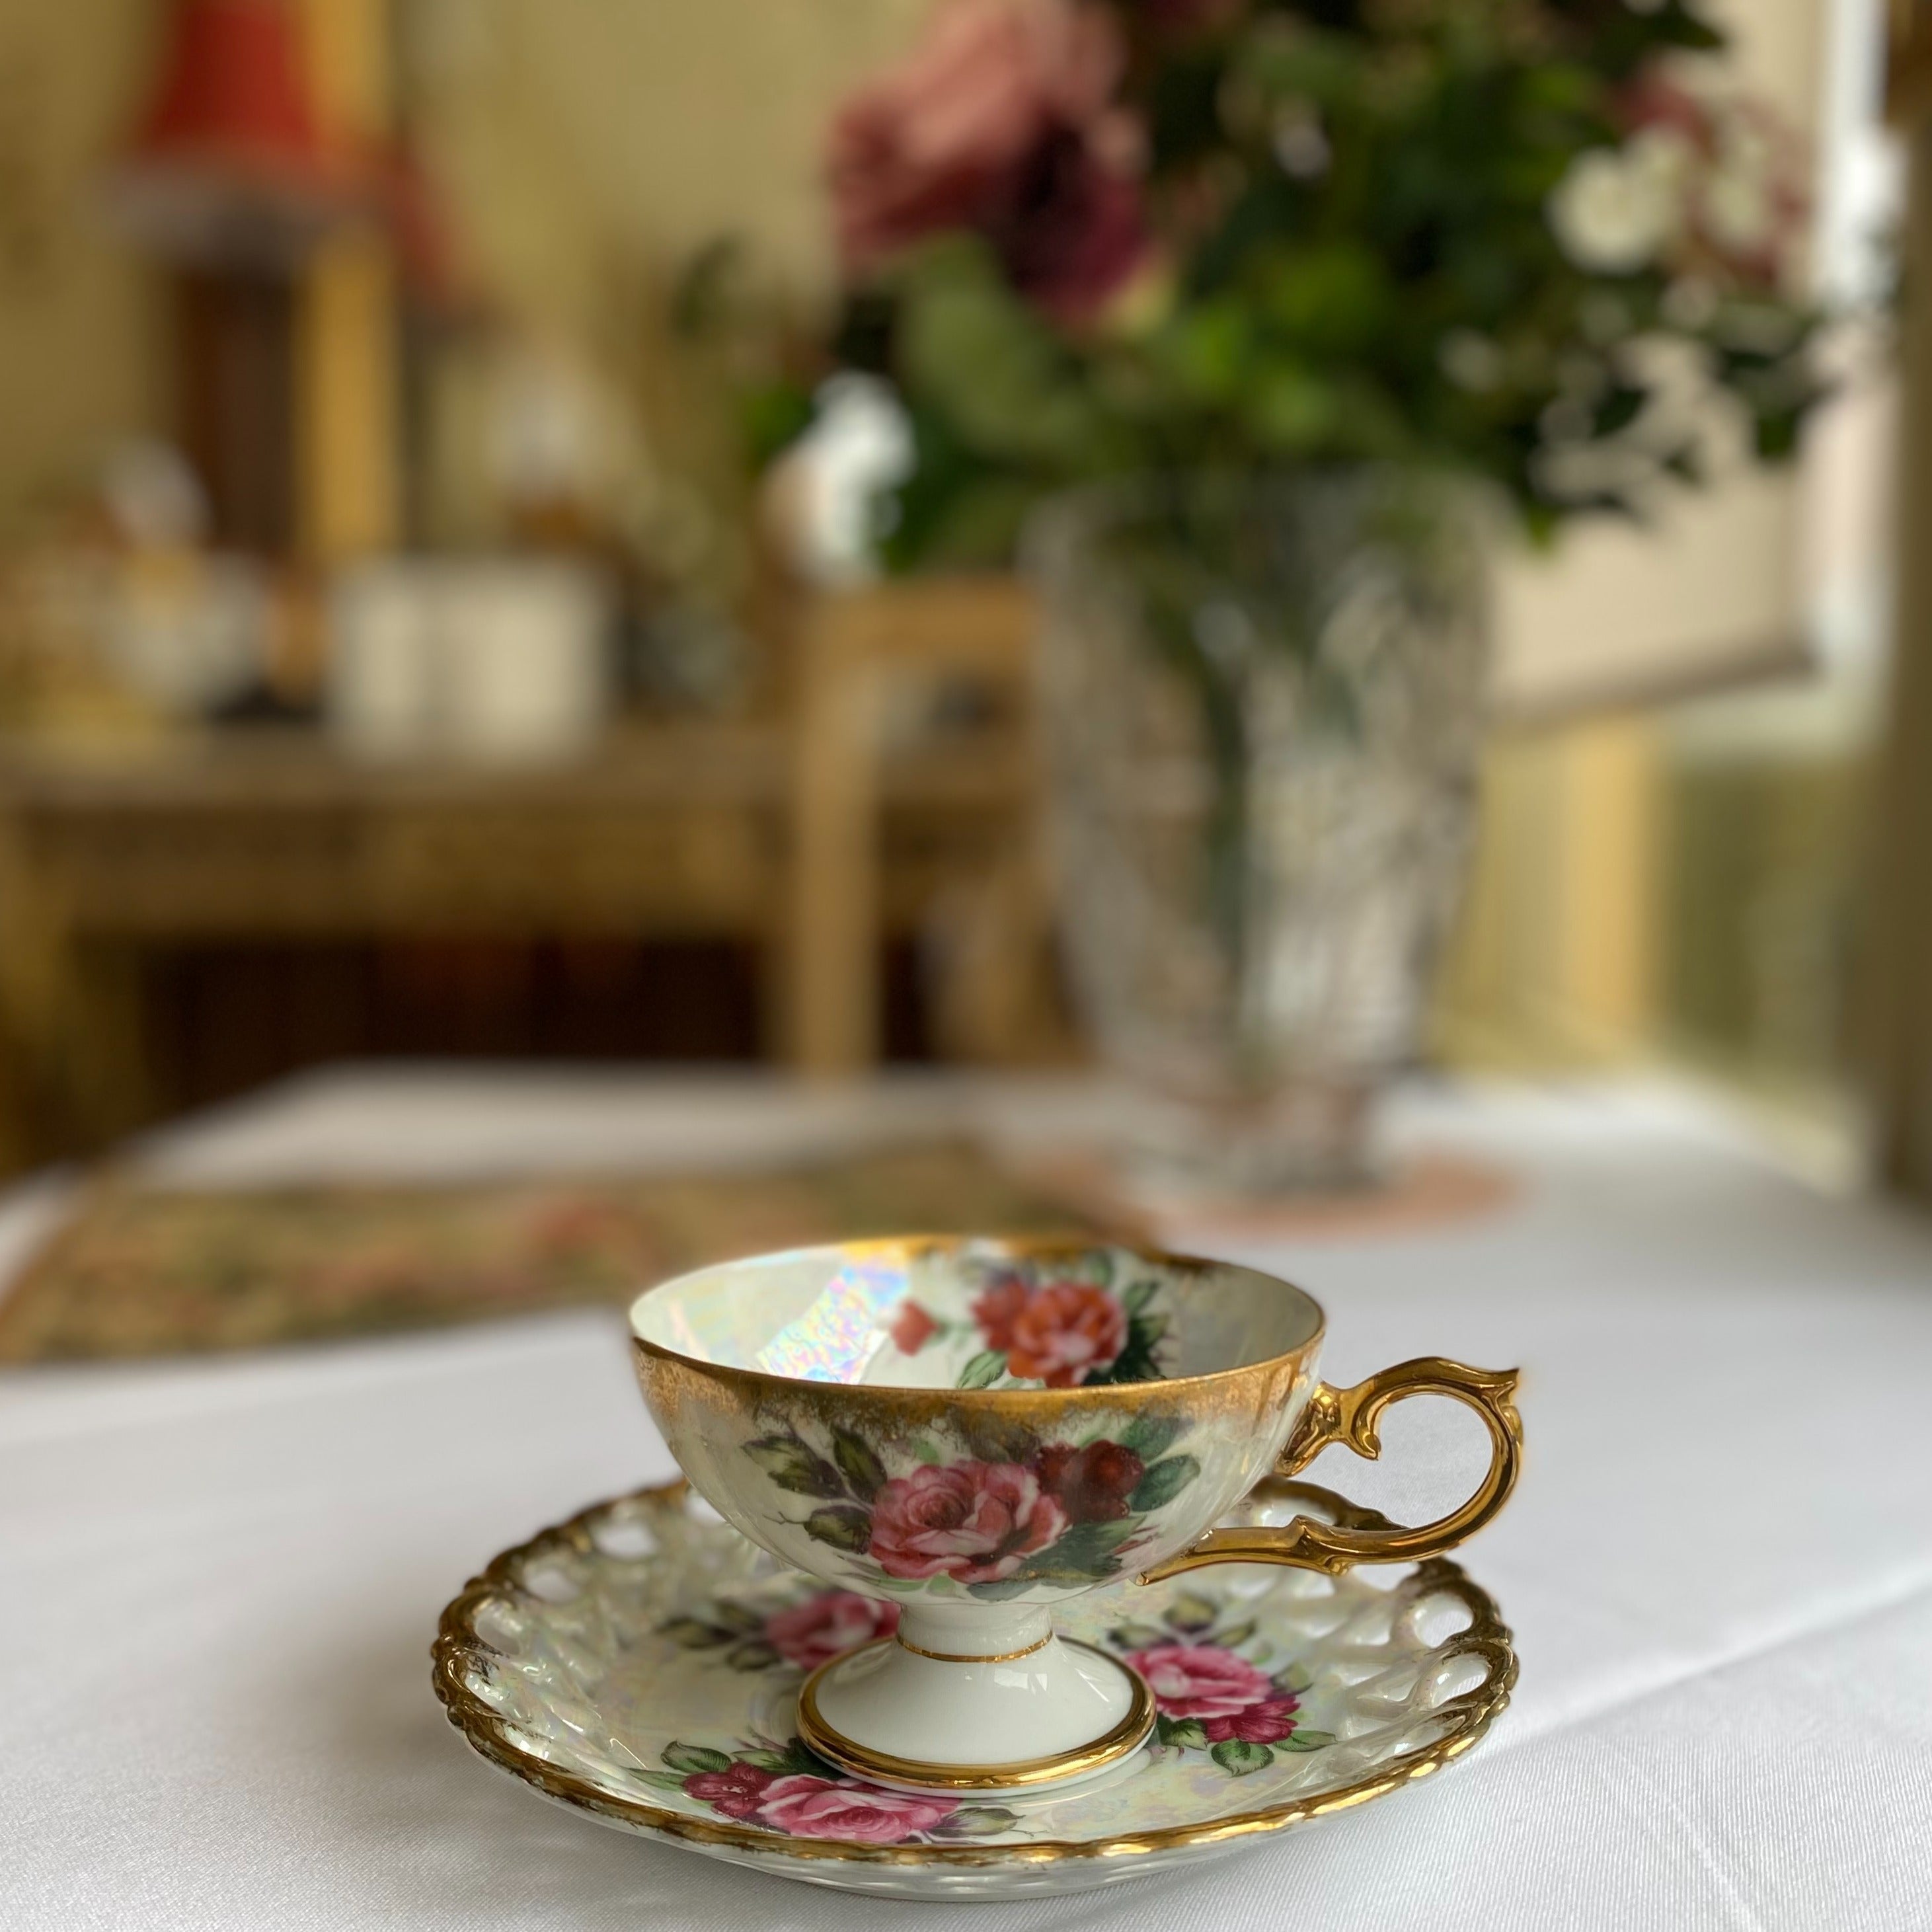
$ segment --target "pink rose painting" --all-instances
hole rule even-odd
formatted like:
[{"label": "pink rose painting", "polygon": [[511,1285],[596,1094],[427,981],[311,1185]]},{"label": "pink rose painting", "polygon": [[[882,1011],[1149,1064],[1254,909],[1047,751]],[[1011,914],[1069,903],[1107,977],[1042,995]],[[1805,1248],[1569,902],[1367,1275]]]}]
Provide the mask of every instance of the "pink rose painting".
[{"label": "pink rose painting", "polygon": [[1011,1576],[1028,1557],[1053,1541],[1067,1526],[1067,1514],[1059,1502],[1043,1492],[1035,1474],[1019,1464],[964,1461],[940,1466],[925,1466],[886,1483],[873,1502],[869,1549],[872,1556],[890,1576],[922,1579],[944,1575],[966,1584],[998,1581]]},{"label": "pink rose painting", "polygon": [[848,1591],[821,1592],[788,1609],[773,1613],[765,1620],[763,1633],[765,1640],[786,1662],[808,1672],[848,1650],[890,1634],[896,1628],[901,1612],[899,1605]]},{"label": "pink rose painting", "polygon": [[946,230],[970,230],[989,242],[1017,287],[1065,320],[1096,314],[1143,263],[1149,251],[1140,184],[1138,124],[1114,101],[1124,61],[1117,24],[1102,7],[1068,0],[944,0],[910,56],[848,100],[832,129],[828,166],[842,249],[849,269],[863,274],[925,238]]},{"label": "pink rose painting", "polygon": [[[1300,1721],[1298,1689],[1306,1680],[1291,1669],[1273,1676],[1239,1654],[1234,1646],[1187,1637],[1126,1648],[1123,1630],[1112,1638],[1128,1663],[1145,1678],[1156,1698],[1158,1740],[1164,1747],[1206,1750],[1225,1771],[1239,1777],[1264,1768],[1280,1753],[1297,1754],[1324,1748],[1334,1741],[1330,1733],[1307,1729]],[[1250,1622],[1240,1634],[1252,1634],[1254,1625]]]},{"label": "pink rose painting", "polygon": [[1132,1653],[1127,1660],[1148,1681],[1162,1713],[1176,1718],[1219,1719],[1272,1698],[1276,1694],[1271,1680],[1258,1668],[1229,1650],[1213,1645],[1166,1643]]},{"label": "pink rose painting", "polygon": [[1042,1381],[1048,1387],[1070,1388],[1112,1366],[1128,1340],[1128,1317],[1120,1303],[1104,1289],[1084,1281],[1058,1280],[1035,1287],[1013,1277],[997,1284],[976,1298],[972,1312],[990,1348],[1005,1353],[1008,1372],[1018,1378]]},{"label": "pink rose painting", "polygon": [[645,1773],[647,1781],[698,1801],[724,1818],[790,1836],[866,1844],[898,1844],[961,1834],[982,1838],[1009,1828],[1017,1822],[1016,1814],[1003,1808],[967,1804],[957,1799],[885,1790],[847,1776],[811,1754],[794,1736],[784,1743],[758,1738],[725,1750],[704,1744],[674,1741],[659,1754],[665,1769]]},{"label": "pink rose painting", "polygon": [[956,1800],[889,1790],[860,1783],[800,1774],[778,1778],[765,1788],[758,1812],[763,1822],[795,1836],[889,1845],[932,1830],[958,1810]]}]

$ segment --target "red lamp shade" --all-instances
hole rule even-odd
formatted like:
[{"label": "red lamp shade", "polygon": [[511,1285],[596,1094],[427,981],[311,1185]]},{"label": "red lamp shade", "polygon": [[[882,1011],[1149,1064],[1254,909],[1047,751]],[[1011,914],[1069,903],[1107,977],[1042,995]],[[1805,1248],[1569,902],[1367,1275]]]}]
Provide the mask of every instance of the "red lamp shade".
[{"label": "red lamp shade", "polygon": [[118,213],[137,236],[164,254],[196,260],[282,266],[300,256],[325,228],[357,212],[368,184],[353,157],[321,130],[302,72],[296,23],[282,0],[178,0],[161,82],[111,184]]}]

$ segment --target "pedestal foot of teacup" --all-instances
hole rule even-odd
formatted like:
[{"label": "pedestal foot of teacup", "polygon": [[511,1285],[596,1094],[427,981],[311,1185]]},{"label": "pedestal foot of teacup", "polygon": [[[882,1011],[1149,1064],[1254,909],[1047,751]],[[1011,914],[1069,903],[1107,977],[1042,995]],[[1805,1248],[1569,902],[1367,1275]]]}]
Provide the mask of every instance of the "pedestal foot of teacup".
[{"label": "pedestal foot of teacup", "polygon": [[1095,1778],[1131,1755],[1149,1736],[1156,1714],[1150,1691],[1136,1672],[1088,1645],[1054,1636],[1044,1610],[1017,1613],[1008,1646],[998,1654],[939,1648],[950,1634],[909,1610],[896,1637],[879,1640],[819,1668],[801,1688],[797,1726],[802,1740],[820,1755],[853,1774],[887,1786],[943,1793],[1023,1792]]}]

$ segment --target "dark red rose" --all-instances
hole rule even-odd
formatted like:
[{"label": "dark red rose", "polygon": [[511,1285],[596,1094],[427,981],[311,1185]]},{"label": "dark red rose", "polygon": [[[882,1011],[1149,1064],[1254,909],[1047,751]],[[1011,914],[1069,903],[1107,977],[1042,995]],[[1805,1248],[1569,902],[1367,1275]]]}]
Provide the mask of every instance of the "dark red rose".
[{"label": "dark red rose", "polygon": [[1093,143],[1070,130],[1058,131],[1040,144],[1016,177],[1010,200],[987,219],[985,231],[1018,291],[1064,321],[1075,323],[1094,314],[1132,277],[1148,256],[1148,241],[1140,182],[1096,152]]},{"label": "dark red rose", "polygon": [[1074,0],[946,0],[932,13],[922,41],[908,59],[851,97],[832,129],[828,164],[842,251],[849,268],[862,274],[930,234],[960,229],[986,236],[1020,290],[1064,319],[1078,321],[1095,314],[1148,258],[1150,242],[1142,215],[1141,128],[1114,98],[1126,56],[1116,21],[1107,8]]},{"label": "dark red rose", "polygon": [[1293,1714],[1298,1709],[1298,1700],[1292,1696],[1282,1695],[1220,1717],[1202,1719],[1204,1733],[1211,1744],[1233,1739],[1256,1744],[1273,1744],[1288,1737],[1297,1726]]},{"label": "dark red rose", "polygon": [[724,1771],[695,1773],[686,1778],[684,1790],[728,1817],[737,1820],[749,1819],[757,1809],[767,1788],[774,1780],[774,1773],[741,1761]]},{"label": "dark red rose", "polygon": [[1158,32],[1179,34],[1204,32],[1229,25],[1244,11],[1247,0],[1139,0],[1137,15]]},{"label": "dark red rose", "polygon": [[1078,1449],[1065,1444],[1048,1444],[1041,1450],[1034,1464],[1042,1490],[1059,1502],[1072,1523],[1118,1520],[1129,1514],[1128,1498],[1145,1470],[1142,1459],[1131,1449],[1111,1441],[1100,1441]]}]

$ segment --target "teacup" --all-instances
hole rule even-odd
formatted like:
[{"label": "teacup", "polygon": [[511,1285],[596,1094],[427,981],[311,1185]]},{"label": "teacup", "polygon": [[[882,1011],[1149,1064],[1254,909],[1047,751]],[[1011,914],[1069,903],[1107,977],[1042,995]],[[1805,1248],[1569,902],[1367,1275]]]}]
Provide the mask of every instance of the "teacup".
[{"label": "teacup", "polygon": [[[874,1782],[934,1791],[1016,1790],[1096,1774],[1139,1747],[1155,1718],[1149,1689],[1125,1664],[1053,1635],[1052,1606],[1082,1591],[1149,1582],[1198,1565],[1233,1561],[1287,1564],[1336,1573],[1359,1562],[1416,1561],[1449,1550],[1489,1521],[1514,1485],[1521,1450],[1514,1376],[1431,1358],[1407,1362],[1340,1390],[1315,1380],[1324,1316],[1300,1288],[1243,1266],[1118,1246],[995,1238],[902,1238],[793,1250],[701,1269],[650,1289],[632,1308],[637,1371],[651,1413],[691,1482],[730,1523],[784,1563],[899,1610],[896,1629],[819,1668],[800,1690],[799,1734],[825,1758]],[[1213,1528],[1264,1474],[1294,1473],[1332,1442],[1374,1457],[1378,1417],[1389,1401],[1423,1393],[1454,1396],[1481,1414],[1492,1441],[1491,1466],[1468,1502],[1419,1529],[1348,1530],[1303,1516],[1282,1527]]]}]

